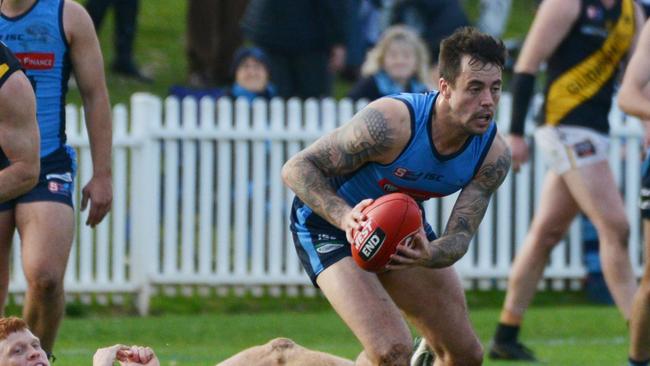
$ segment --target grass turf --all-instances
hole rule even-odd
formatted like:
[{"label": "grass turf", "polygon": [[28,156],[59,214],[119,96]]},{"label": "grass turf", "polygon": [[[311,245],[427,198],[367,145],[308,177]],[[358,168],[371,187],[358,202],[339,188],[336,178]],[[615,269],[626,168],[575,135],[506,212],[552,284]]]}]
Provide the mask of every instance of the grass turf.
[{"label": "grass turf", "polygon": [[[304,346],[350,358],[355,357],[362,347],[333,311],[320,309],[304,311],[264,311],[257,313],[170,314],[146,317],[120,316],[93,316],[82,318],[66,318],[61,329],[56,350],[59,365],[88,365],[94,350],[98,347],[117,343],[150,345],[155,349],[163,365],[212,365],[247,347],[265,342],[279,336],[290,337]],[[627,347],[626,326],[614,307],[586,305],[563,305],[559,306],[533,307],[528,314],[522,338],[547,365],[624,365]],[[498,314],[498,307],[470,309],[471,319],[483,344],[487,345],[492,334]],[[512,365],[512,362],[493,362],[487,359],[484,365]]]}]

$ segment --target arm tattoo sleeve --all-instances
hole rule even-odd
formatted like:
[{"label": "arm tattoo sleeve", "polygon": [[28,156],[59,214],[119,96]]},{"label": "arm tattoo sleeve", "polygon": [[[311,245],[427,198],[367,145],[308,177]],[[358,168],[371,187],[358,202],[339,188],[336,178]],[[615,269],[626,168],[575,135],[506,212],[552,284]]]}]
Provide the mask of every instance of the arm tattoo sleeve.
[{"label": "arm tattoo sleeve", "polygon": [[461,193],[455,205],[447,225],[444,235],[434,241],[433,255],[429,264],[430,267],[439,268],[450,266],[462,257],[467,251],[469,244],[479,225],[487,209],[491,195],[501,184],[509,171],[511,158],[509,149],[505,150],[495,161],[484,163],[474,179]]},{"label": "arm tattoo sleeve", "polygon": [[380,111],[372,108],[366,108],[357,115],[346,125],[325,136],[287,162],[284,173],[285,181],[300,199],[308,205],[318,214],[329,222],[337,226],[341,218],[349,208],[346,202],[338,196],[326,178],[351,173],[367,162],[379,157],[391,148],[395,139],[395,131],[390,128],[388,121]]}]

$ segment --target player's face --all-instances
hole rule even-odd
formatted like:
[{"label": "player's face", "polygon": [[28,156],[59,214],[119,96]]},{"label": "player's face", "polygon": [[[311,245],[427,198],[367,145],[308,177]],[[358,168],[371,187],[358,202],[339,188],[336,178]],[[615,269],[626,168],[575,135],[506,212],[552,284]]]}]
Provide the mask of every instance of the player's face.
[{"label": "player's face", "polygon": [[243,61],[241,62],[236,71],[236,76],[235,74],[236,81],[239,85],[248,90],[254,92],[262,92],[267,86],[269,78],[267,70],[263,63],[252,57],[248,57]]},{"label": "player's face", "polygon": [[415,75],[417,64],[417,57],[415,49],[411,44],[406,41],[400,40],[396,40],[391,42],[387,48],[384,56],[383,65],[384,70],[391,79],[401,82],[405,82]]},{"label": "player's face", "polygon": [[6,339],[0,342],[0,365],[7,366],[48,366],[50,365],[45,352],[40,345],[40,341],[28,330],[22,330],[10,334]]},{"label": "player's face", "polygon": [[502,81],[502,71],[497,65],[478,62],[471,62],[470,56],[463,56],[461,63],[461,71],[453,86],[442,79],[441,84],[441,91],[449,103],[452,115],[462,127],[470,134],[481,134],[487,131],[489,125],[495,114],[501,93]]}]

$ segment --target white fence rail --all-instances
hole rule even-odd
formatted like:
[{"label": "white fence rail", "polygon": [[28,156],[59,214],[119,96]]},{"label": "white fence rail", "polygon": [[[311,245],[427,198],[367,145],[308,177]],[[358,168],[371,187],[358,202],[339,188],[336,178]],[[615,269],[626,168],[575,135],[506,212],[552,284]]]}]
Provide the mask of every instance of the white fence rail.
[{"label": "white fence rail", "polygon": [[[308,143],[347,120],[362,106],[346,101],[322,101],[274,100],[268,104],[257,100],[251,107],[243,100],[236,101],[203,99],[199,104],[189,98],[182,101],[172,98],[164,100],[146,94],[137,94],[132,97],[130,115],[123,104],[114,108],[114,200],[112,212],[94,232],[84,225],[86,213],[77,216],[77,231],[65,280],[68,293],[139,293],[141,311],[146,311],[151,285],[264,286],[301,286],[310,284],[295,255],[288,223],[292,194],[280,181],[280,168],[284,162]],[[467,285],[483,288],[503,286],[512,259],[526,232],[537,200],[544,168],[536,148],[531,161],[516,175],[510,174],[492,201],[469,252],[456,266]],[[636,206],[640,177],[641,125],[634,119],[625,120],[620,112],[612,111],[611,164],[622,190],[631,224],[630,251],[636,273],[641,271],[640,217]],[[583,277],[585,272],[582,260],[581,232],[576,221],[567,237],[554,252],[544,276],[560,289]],[[77,207],[81,186],[90,179],[92,168],[86,133],[78,108],[68,106],[68,142],[78,150]],[[429,201],[425,206],[427,217],[437,232],[441,233],[456,195],[442,199]],[[27,287],[21,270],[19,245],[16,237],[13,254],[10,292],[20,295]],[[504,94],[497,118],[501,130],[505,132],[510,108],[510,98]]]}]

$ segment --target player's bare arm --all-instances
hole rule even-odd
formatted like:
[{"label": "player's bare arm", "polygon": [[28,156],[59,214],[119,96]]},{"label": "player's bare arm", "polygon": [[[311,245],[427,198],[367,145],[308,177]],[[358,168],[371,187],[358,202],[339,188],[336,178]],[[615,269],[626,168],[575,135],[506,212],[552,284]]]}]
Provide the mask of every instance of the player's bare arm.
[{"label": "player's bare arm", "polygon": [[111,169],[112,129],[111,112],[104,74],[104,66],[101,51],[91,18],[83,7],[74,1],[66,0],[64,8],[63,20],[66,37],[70,45],[70,53],[74,72],[83,102],[87,127],[89,135],[93,167],[93,176],[89,183],[82,189],[82,210],[86,207],[90,199],[91,205],[86,224],[92,226],[97,225],[110,209],[112,201],[112,176]]},{"label": "player's bare arm", "polygon": [[[624,59],[624,66],[628,64],[631,57],[638,46],[640,41],[640,37],[646,20],[646,15],[645,10],[636,0],[633,4],[634,8],[635,26],[635,31],[631,47],[628,53]],[[627,67],[623,67],[624,70]]]},{"label": "player's bare arm", "polygon": [[511,164],[511,154],[501,137],[497,135],[488,155],[478,172],[469,185],[462,190],[455,204],[443,235],[432,242],[432,255],[427,266],[435,268],[440,268],[450,266],[458,260],[467,252],[469,244],[477,229],[485,213],[492,195],[501,184],[507,175]]},{"label": "player's bare arm", "polygon": [[346,124],[324,136],[289,160],[283,168],[282,175],[285,182],[301,200],[327,221],[347,232],[352,229],[350,219],[355,222],[362,221],[361,209],[372,201],[365,200],[353,210],[342,198],[338,196],[328,181],[328,177],[344,175],[358,169],[367,162],[387,163],[395,159],[406,143],[410,135],[409,112],[403,103],[394,99],[382,98],[370,104],[357,114]]},{"label": "player's bare arm", "polygon": [[569,32],[573,25],[579,17],[581,2],[580,0],[545,0],[540,5],[530,29],[527,35],[522,49],[515,65],[515,72],[521,72],[536,73],[539,69],[541,64],[549,58]]},{"label": "player's bare arm", "polygon": [[508,142],[512,150],[513,169],[518,172],[519,166],[528,161],[528,147],[523,137],[523,122],[534,87],[534,77],[543,62],[549,58],[569,32],[573,25],[579,17],[580,7],[580,0],[545,0],[540,5],[515,65],[515,74],[513,78],[513,103],[515,108],[523,104],[518,114],[515,109],[515,115],[511,123],[519,127],[511,128],[511,133],[508,137]]},{"label": "player's bare arm", "polygon": [[0,203],[31,190],[37,182],[40,170],[40,139],[38,125],[36,120],[35,97],[31,84],[23,72],[17,71],[10,76],[0,89],[0,147],[9,160],[10,165],[0,171]]},{"label": "player's bare arm", "polygon": [[455,204],[443,235],[432,242],[428,242],[423,232],[417,235],[411,246],[399,246],[396,254],[391,257],[391,262],[386,268],[391,269],[398,269],[416,265],[434,268],[444,268],[452,265],[461,258],[467,252],[469,244],[477,229],[485,213],[492,195],[501,184],[507,175],[511,164],[511,153],[504,140],[501,136],[497,135],[484,162],[474,178],[461,192]]},{"label": "player's bare arm", "polygon": [[617,98],[620,108],[628,114],[634,115],[646,120],[650,120],[650,22],[647,22],[643,28],[637,47],[626,69],[624,78]]}]

